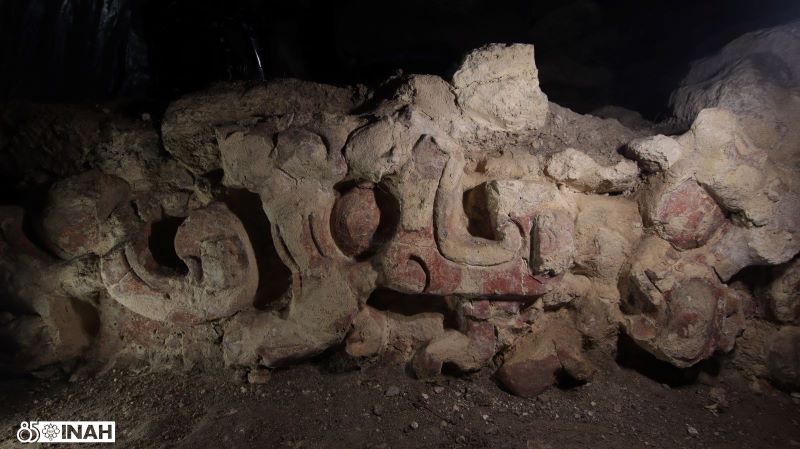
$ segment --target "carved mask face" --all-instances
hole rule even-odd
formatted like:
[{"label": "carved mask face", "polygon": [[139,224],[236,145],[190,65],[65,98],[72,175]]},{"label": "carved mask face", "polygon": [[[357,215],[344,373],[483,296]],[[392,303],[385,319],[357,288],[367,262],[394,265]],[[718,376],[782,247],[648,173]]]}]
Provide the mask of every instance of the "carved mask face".
[{"label": "carved mask face", "polygon": [[[513,386],[540,367],[549,383],[555,370],[568,369],[579,378],[590,372],[580,355],[583,337],[602,341],[623,328],[642,348],[678,366],[690,366],[719,349],[728,350],[742,326],[744,297],[725,283],[746,265],[786,263],[798,252],[796,197],[785,179],[755,174],[775,172],[765,154],[742,135],[730,114],[720,110],[702,111],[690,132],[676,139],[665,136],[642,137],[617,123],[550,106],[538,87],[532,47],[492,45],[470,54],[450,83],[433,76],[401,77],[388,81],[380,95],[350,101],[355,91],[292,81],[269,83],[245,92],[230,90],[177,101],[161,129],[168,154],[157,183],[137,184],[120,174],[86,173],[54,185],[44,219],[45,244],[63,260],[99,255],[103,286],[111,298],[151,320],[185,328],[213,327],[228,366],[274,365],[314,355],[343,342],[351,356],[373,356],[391,346],[422,375],[438,372],[445,362],[466,370],[479,369],[501,351],[508,356],[500,377]],[[408,316],[376,305],[381,294],[398,303],[419,301],[431,307]],[[641,163],[646,174],[616,151],[624,144]],[[262,291],[276,289],[279,300],[264,307]],[[45,283],[41,289],[54,298],[66,293]],[[156,188],[183,179],[178,192]],[[236,205],[231,192],[255,201]],[[53,264],[49,259],[36,256],[34,266]],[[22,217],[8,218],[17,228]],[[154,213],[141,208],[150,201]]]}]

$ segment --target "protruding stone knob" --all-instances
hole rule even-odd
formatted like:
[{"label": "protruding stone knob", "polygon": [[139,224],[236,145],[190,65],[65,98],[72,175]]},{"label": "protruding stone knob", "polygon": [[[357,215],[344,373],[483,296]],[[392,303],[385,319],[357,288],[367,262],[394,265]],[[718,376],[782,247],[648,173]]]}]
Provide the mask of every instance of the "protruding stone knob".
[{"label": "protruding stone knob", "polygon": [[377,202],[374,190],[374,184],[367,182],[358,185],[345,192],[335,203],[331,217],[331,229],[335,242],[346,255],[353,257],[363,256],[372,249],[381,219],[381,211]]}]

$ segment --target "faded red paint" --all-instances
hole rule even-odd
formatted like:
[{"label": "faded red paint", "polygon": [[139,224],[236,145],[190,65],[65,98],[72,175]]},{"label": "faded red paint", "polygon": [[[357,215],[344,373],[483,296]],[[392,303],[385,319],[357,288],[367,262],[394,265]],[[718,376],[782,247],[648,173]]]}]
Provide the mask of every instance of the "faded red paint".
[{"label": "faded red paint", "polygon": [[433,230],[429,228],[415,232],[399,231],[382,256],[382,262],[385,267],[385,286],[409,293],[449,294],[457,289],[461,281],[463,269],[443,258],[433,243]]},{"label": "faded red paint", "polygon": [[354,257],[362,254],[368,251],[372,245],[381,220],[381,212],[378,206],[373,189],[374,185],[370,183],[363,183],[344,193],[335,203],[331,215],[331,233],[336,243],[346,255]]},{"label": "faded red paint", "polygon": [[480,267],[456,263],[444,258],[438,250],[433,239],[433,232],[431,228],[411,232],[401,230],[378,257],[384,268],[384,275],[379,285],[407,293],[424,293],[440,295],[509,296],[530,297],[531,301],[551,290],[554,285],[560,282],[561,276],[548,277],[531,275],[527,261],[520,256],[515,261],[492,267]]},{"label": "faded red paint", "polygon": [[687,180],[665,196],[659,206],[656,218],[663,226],[664,237],[678,248],[685,249],[697,248],[705,244],[714,233],[725,221],[725,217],[721,209],[709,194],[694,180]]},{"label": "faded red paint", "polygon": [[495,326],[488,322],[482,321],[467,320],[463,325],[463,332],[469,337],[471,350],[486,364],[491,359],[497,351],[497,339],[495,330]]},{"label": "faded red paint", "polygon": [[533,301],[535,297],[543,295],[552,289],[554,285],[560,282],[562,275],[551,277],[535,276],[530,274],[527,269],[527,264],[514,264],[511,268],[503,270],[493,271],[485,270],[486,272],[480,293],[489,295],[504,296],[518,296],[531,297],[529,301]]},{"label": "faded red paint", "polygon": [[99,239],[96,219],[87,213],[76,212],[67,216],[63,217],[62,227],[57,231],[55,238],[55,244],[64,251],[70,254],[83,254],[87,252],[92,248],[98,245]]},{"label": "faded red paint", "polygon": [[464,316],[480,320],[489,319],[492,315],[492,301],[488,300],[473,300],[464,304],[461,309]]}]

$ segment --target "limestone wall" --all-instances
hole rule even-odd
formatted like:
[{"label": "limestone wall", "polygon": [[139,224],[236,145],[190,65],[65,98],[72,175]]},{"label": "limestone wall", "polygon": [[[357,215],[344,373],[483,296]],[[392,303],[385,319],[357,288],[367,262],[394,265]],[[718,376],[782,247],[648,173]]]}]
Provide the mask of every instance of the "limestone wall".
[{"label": "limestone wall", "polygon": [[[755,121],[743,113],[765,104],[703,100],[687,82],[674,101],[690,98],[695,109],[676,105],[680,118],[693,117],[680,132],[664,124],[629,129],[615,120],[580,115],[551,103],[539,87],[532,45],[487,45],[468,54],[451,81],[424,75],[397,76],[375,89],[334,87],[292,80],[224,85],[177,100],[158,118],[128,116],[118,109],[16,106],[3,112],[3,173],[34,200],[0,207],[0,326],[7,370],[45,375],[56,372],[87,373],[121,364],[208,369],[276,367],[315,356],[334,348],[354,360],[408,364],[419,377],[438,375],[446,365],[465,372],[491,368],[512,392],[532,397],[564,376],[586,381],[613,359],[620,334],[659,359],[685,369],[720,354],[749,375],[792,388],[800,387],[800,280],[800,177],[793,131],[797,85],[780,87],[788,98]],[[727,77],[713,80],[726,87]]]}]

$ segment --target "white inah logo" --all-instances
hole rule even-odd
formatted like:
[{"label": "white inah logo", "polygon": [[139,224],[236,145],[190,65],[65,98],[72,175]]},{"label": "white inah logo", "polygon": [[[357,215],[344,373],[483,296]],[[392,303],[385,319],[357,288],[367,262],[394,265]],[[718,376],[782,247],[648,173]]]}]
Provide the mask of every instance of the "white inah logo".
[{"label": "white inah logo", "polygon": [[17,440],[23,443],[114,443],[116,435],[115,421],[22,421],[16,434]]}]

